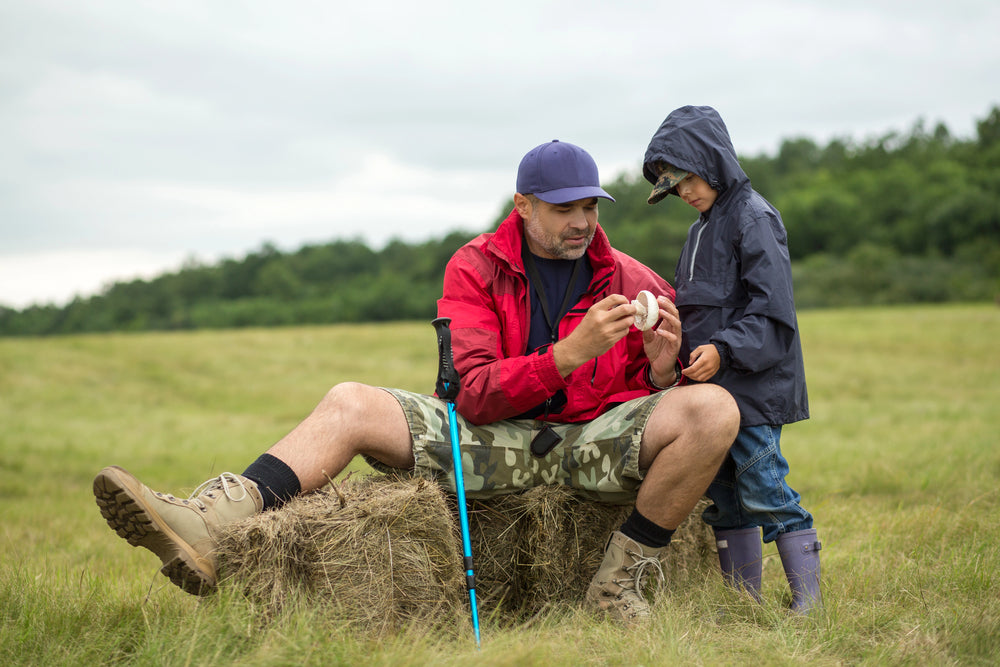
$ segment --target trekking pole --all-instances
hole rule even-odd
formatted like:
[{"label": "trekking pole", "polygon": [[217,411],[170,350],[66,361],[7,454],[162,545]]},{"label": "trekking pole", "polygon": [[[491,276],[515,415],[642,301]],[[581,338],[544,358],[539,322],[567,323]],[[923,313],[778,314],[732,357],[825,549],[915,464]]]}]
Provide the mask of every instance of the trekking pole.
[{"label": "trekking pole", "polygon": [[463,470],[456,417],[455,401],[460,387],[460,378],[453,365],[450,329],[450,318],[440,317],[431,321],[436,331],[439,356],[438,374],[435,388],[438,397],[445,400],[447,404],[457,500],[460,520],[466,583],[469,595],[472,621],[477,649],[480,647],[480,635],[470,534],[465,495]]}]

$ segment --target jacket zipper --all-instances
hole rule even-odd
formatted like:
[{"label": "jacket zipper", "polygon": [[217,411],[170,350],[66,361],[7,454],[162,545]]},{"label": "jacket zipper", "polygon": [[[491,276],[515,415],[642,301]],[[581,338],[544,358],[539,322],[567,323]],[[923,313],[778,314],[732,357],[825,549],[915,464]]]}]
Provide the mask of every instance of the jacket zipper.
[{"label": "jacket zipper", "polygon": [[706,225],[707,225],[707,221],[703,221],[697,232],[693,249],[692,249],[689,266],[689,273],[688,280],[693,282],[693,274],[696,255],[700,244],[701,236]]}]

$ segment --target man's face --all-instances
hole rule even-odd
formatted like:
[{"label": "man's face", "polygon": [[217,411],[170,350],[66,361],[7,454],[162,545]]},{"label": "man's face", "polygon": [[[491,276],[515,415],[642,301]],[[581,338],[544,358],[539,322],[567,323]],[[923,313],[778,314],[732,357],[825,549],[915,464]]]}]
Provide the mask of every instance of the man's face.
[{"label": "man's face", "polygon": [[711,187],[705,180],[694,174],[688,174],[684,179],[675,186],[677,194],[687,203],[703,213],[710,209],[718,196],[718,192]]},{"label": "man's face", "polygon": [[598,220],[598,198],[581,199],[561,204],[550,204],[533,197],[529,198],[517,193],[514,200],[518,210],[524,220],[525,236],[531,251],[539,257],[554,259],[576,259],[584,255],[596,231]]}]

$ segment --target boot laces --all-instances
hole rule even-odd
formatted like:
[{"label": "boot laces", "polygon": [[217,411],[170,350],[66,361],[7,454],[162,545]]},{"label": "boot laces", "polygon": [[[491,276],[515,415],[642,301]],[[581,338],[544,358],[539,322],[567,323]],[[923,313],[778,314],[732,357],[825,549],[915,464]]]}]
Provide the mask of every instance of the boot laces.
[{"label": "boot laces", "polygon": [[[207,480],[197,487],[188,499],[191,502],[203,509],[207,507],[200,497],[204,494],[219,489],[233,502],[241,501],[249,496],[249,491],[246,486],[244,479],[230,472],[225,472],[217,477],[213,478]],[[239,496],[234,495],[237,491],[241,492]]]},{"label": "boot laces", "polygon": [[[656,573],[660,585],[665,581],[665,575],[660,560],[656,555],[646,556],[638,552],[629,550],[626,552],[636,560],[630,565],[624,565],[623,570],[630,575],[631,579],[623,579],[616,582],[626,588],[631,588],[644,600],[643,590],[645,582],[650,573]],[[624,584],[631,584],[631,586],[624,586]]]}]

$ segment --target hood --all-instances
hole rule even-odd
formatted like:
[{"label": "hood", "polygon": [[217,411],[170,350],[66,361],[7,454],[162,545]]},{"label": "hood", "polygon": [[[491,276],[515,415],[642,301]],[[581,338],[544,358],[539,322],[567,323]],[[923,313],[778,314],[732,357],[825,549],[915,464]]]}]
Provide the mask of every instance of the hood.
[{"label": "hood", "polygon": [[657,179],[651,165],[657,161],[663,161],[700,176],[714,189],[720,192],[720,199],[727,199],[735,190],[749,186],[749,179],[740,165],[727,128],[719,113],[710,106],[685,106],[671,112],[656,131],[647,148],[643,164],[643,174],[650,183],[655,184]]}]

